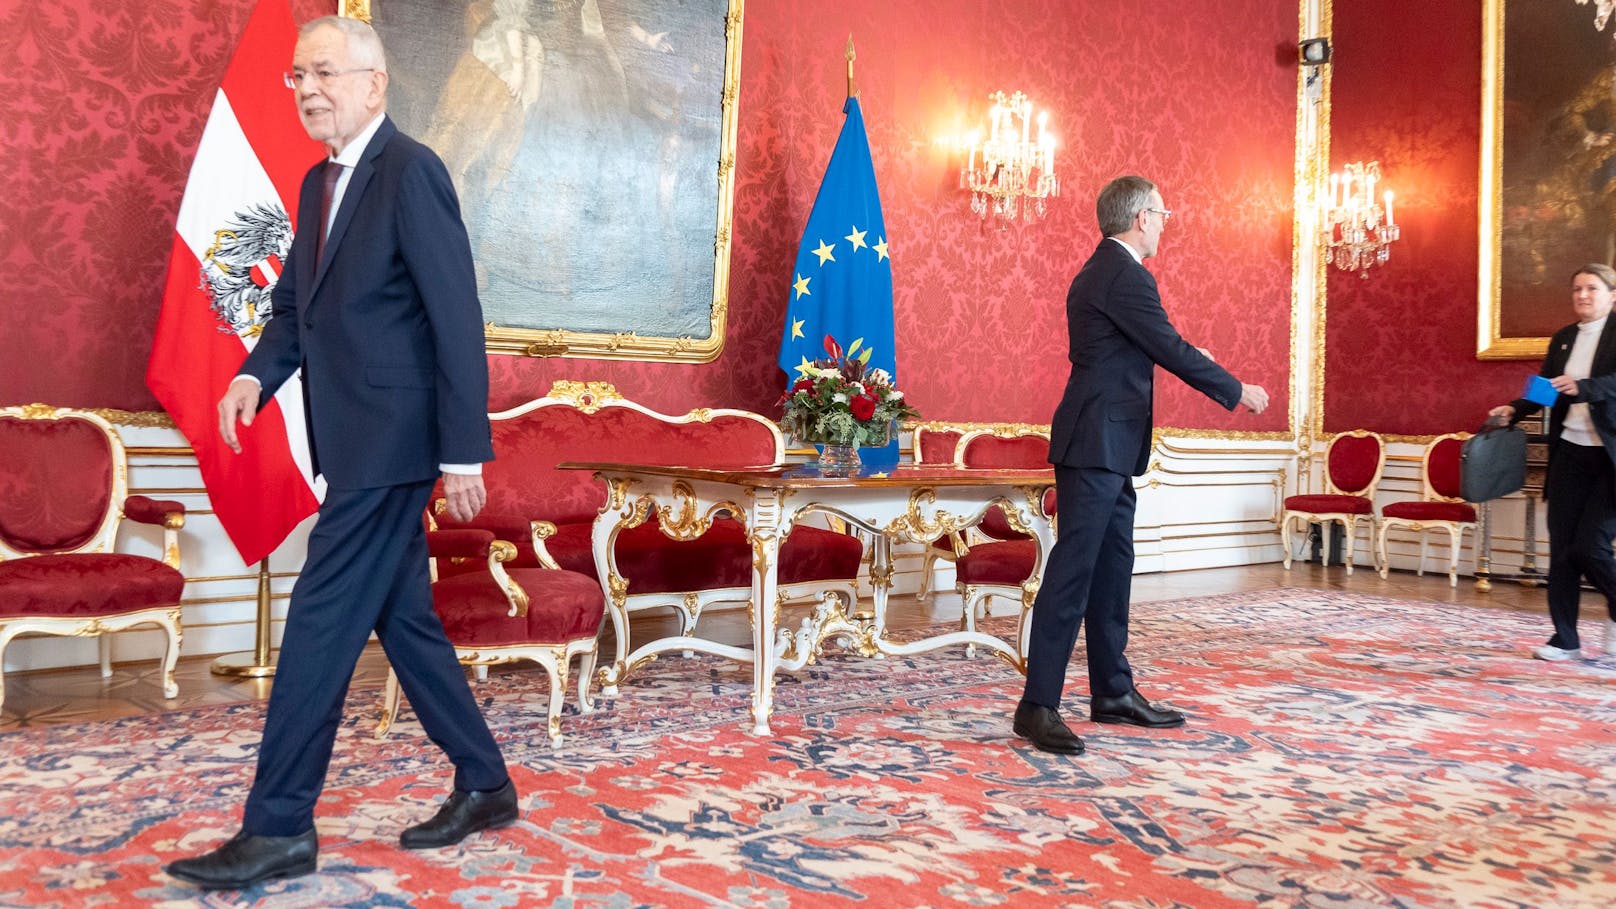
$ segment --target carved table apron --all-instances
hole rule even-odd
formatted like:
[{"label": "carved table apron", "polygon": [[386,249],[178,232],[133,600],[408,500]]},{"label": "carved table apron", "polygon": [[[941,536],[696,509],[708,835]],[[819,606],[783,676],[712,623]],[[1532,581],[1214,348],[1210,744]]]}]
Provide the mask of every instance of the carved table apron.
[{"label": "carved table apron", "polygon": [[[602,668],[601,678],[607,697],[638,666],[661,654],[676,651],[712,654],[753,665],[752,733],[769,734],[775,671],[799,669],[816,659],[828,639],[864,656],[915,654],[956,645],[982,646],[1022,672],[1031,605],[1054,534],[1041,505],[1053,483],[1053,470],[988,470],[904,465],[887,471],[828,477],[809,464],[724,470],[615,463],[564,463],[560,467],[591,470],[606,485],[607,499],[593,526],[592,551],[617,635],[628,634],[624,602],[631,582],[618,573],[613,556],[615,537],[622,531],[645,523],[654,508],[662,533],[675,540],[691,540],[703,535],[715,519],[728,515],[744,522],[752,555],[752,586],[748,609],[753,642],[750,650],[686,635],[660,638],[635,648],[624,660]],[[1033,575],[1023,587],[1023,602],[1015,646],[982,632],[961,630],[901,643],[886,638],[886,610],[892,579],[891,545],[895,542],[930,542],[975,524],[995,504],[1002,506],[1012,526],[1030,534],[1037,543]],[[817,512],[840,519],[868,534],[872,541],[873,614],[862,614],[830,593],[795,630],[779,627],[778,571],[781,547],[795,522]]]}]

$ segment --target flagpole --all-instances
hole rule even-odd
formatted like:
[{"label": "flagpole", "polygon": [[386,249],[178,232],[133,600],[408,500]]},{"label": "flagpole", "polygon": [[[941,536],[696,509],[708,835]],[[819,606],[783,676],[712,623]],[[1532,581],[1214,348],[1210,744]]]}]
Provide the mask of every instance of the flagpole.
[{"label": "flagpole", "polygon": [[852,98],[857,96],[854,85],[854,67],[855,53],[853,40],[850,33],[847,43],[845,53],[847,64],[847,97]]},{"label": "flagpole", "polygon": [[216,659],[211,666],[212,673],[217,675],[244,678],[267,678],[275,675],[275,665],[271,658],[270,637],[271,623],[270,596],[270,574],[267,556],[260,561],[257,595],[257,609],[254,651],[227,654]]}]

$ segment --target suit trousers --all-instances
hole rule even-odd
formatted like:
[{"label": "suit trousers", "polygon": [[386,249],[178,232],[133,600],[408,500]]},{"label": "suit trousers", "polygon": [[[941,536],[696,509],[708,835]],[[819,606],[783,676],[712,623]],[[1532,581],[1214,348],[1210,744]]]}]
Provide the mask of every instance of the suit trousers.
[{"label": "suit trousers", "polygon": [[503,758],[471,694],[464,672],[433,609],[423,515],[434,481],[363,489],[329,489],[308,542],[306,563],[293,589],[251,792],[247,798],[242,830],[249,835],[292,836],[312,829],[315,806],[328,769],[349,683],[359,656],[374,629],[427,735],[455,764],[455,789],[477,791],[498,789],[508,780]]},{"label": "suit trousers", "polygon": [[1058,538],[1047,561],[1033,609],[1023,702],[1058,709],[1079,626],[1084,622],[1090,696],[1119,696],[1133,690],[1133,674],[1124,654],[1128,636],[1129,604],[1134,557],[1133,536],[1136,495],[1130,476],[1099,468],[1075,468],[1055,465],[1058,506]]},{"label": "suit trousers", "polygon": [[1611,546],[1616,533],[1616,473],[1606,449],[1596,446],[1582,446],[1563,441],[1556,442],[1546,481],[1550,546],[1550,564],[1547,586],[1548,610],[1555,631],[1548,644],[1564,649],[1580,648],[1577,624],[1580,608],[1581,579],[1585,578],[1605,597],[1610,617],[1616,620],[1616,557]]}]

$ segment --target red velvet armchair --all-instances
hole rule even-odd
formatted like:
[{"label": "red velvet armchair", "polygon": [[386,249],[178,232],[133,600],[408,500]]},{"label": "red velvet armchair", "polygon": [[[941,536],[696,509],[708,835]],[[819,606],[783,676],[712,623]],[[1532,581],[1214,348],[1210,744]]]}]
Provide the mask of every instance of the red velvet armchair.
[{"label": "red velvet armchair", "polygon": [[1380,576],[1384,578],[1388,573],[1387,532],[1393,527],[1405,528],[1418,534],[1421,546],[1418,573],[1423,576],[1428,541],[1426,531],[1440,529],[1447,530],[1450,545],[1449,564],[1450,586],[1457,586],[1459,558],[1463,531],[1476,529],[1476,509],[1460,496],[1460,469],[1462,445],[1471,433],[1457,433],[1437,436],[1425,448],[1421,464],[1422,496],[1421,500],[1393,502],[1382,507],[1376,546]]},{"label": "red velvet armchair", "polygon": [[[598,652],[598,635],[605,611],[604,594],[595,578],[569,571],[543,568],[504,568],[518,557],[517,547],[486,530],[429,530],[428,541],[433,563],[433,605],[460,662],[484,675],[488,666],[527,661],[539,664],[549,677],[550,686],[546,729],[553,748],[559,749],[563,741],[560,722],[573,657],[579,657],[578,701],[581,714],[594,710],[588,694]],[[396,673],[390,670],[384,695],[383,714],[376,731],[378,738],[388,735],[400,706],[401,689]],[[446,561],[462,569],[456,574],[439,571]]]},{"label": "red velvet armchair", "polygon": [[[178,530],[184,525],[185,508],[180,503],[127,495],[127,465],[123,443],[110,423],[93,413],[35,404],[0,408],[0,667],[8,644],[20,635],[98,636],[103,677],[111,675],[109,633],[141,625],[157,625],[167,637],[162,667],[163,697],[177,696],[174,672],[181,641],[181,597],[185,580],[179,570]],[[163,527],[163,559],[114,552],[122,518]],[[4,699],[4,680],[0,672],[0,705]]]},{"label": "red velvet armchair", "polygon": [[[956,589],[963,599],[961,629],[975,631],[978,615],[986,616],[993,597],[1012,599],[1021,606],[1018,633],[1018,652],[1025,655],[1030,627],[1029,614],[1043,571],[1043,557],[1032,537],[999,506],[986,511],[981,522],[975,529],[983,538],[969,542],[956,559]],[[1048,467],[1049,431],[1041,427],[1014,426],[1005,428],[971,430],[962,435],[957,443],[955,466],[973,469],[1024,469]],[[1054,489],[1048,490],[1041,505],[1045,514],[1053,516],[1057,509]]]},{"label": "red velvet armchair", "polygon": [[[1282,544],[1284,548],[1284,567],[1289,571],[1292,563],[1292,522],[1341,523],[1346,531],[1344,561],[1349,575],[1353,572],[1354,550],[1358,520],[1366,518],[1369,522],[1371,550],[1378,524],[1374,513],[1373,496],[1384,468],[1385,458],[1384,442],[1378,434],[1363,429],[1337,434],[1330,440],[1325,457],[1326,493],[1297,495],[1286,497],[1281,522]],[[1324,562],[1329,562],[1329,532],[1322,535]]]}]

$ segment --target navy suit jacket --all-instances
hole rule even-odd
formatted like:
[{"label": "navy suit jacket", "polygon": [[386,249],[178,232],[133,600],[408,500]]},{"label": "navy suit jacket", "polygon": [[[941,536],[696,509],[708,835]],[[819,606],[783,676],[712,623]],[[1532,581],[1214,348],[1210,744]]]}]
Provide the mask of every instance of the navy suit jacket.
[{"label": "navy suit jacket", "polygon": [[272,297],[273,313],[241,371],[261,380],[263,404],[301,366],[314,466],[334,488],[365,488],[406,484],[436,478],[441,463],[480,463],[493,459],[488,411],[488,378],[481,312],[469,243],[450,176],[435,152],[399,132],[389,117],[381,124],[352,172],[320,261],[316,263],[323,161],[310,170],[303,181],[294,243]]},{"label": "navy suit jacket", "polygon": [[1153,421],[1153,376],[1158,364],[1231,411],[1238,405],[1242,391],[1241,382],[1181,338],[1165,314],[1153,276],[1116,241],[1105,238],[1072,282],[1066,303],[1072,371],[1052,422],[1050,459],[1053,464],[1077,468],[1100,468],[1127,475],[1141,475],[1146,471]]}]

